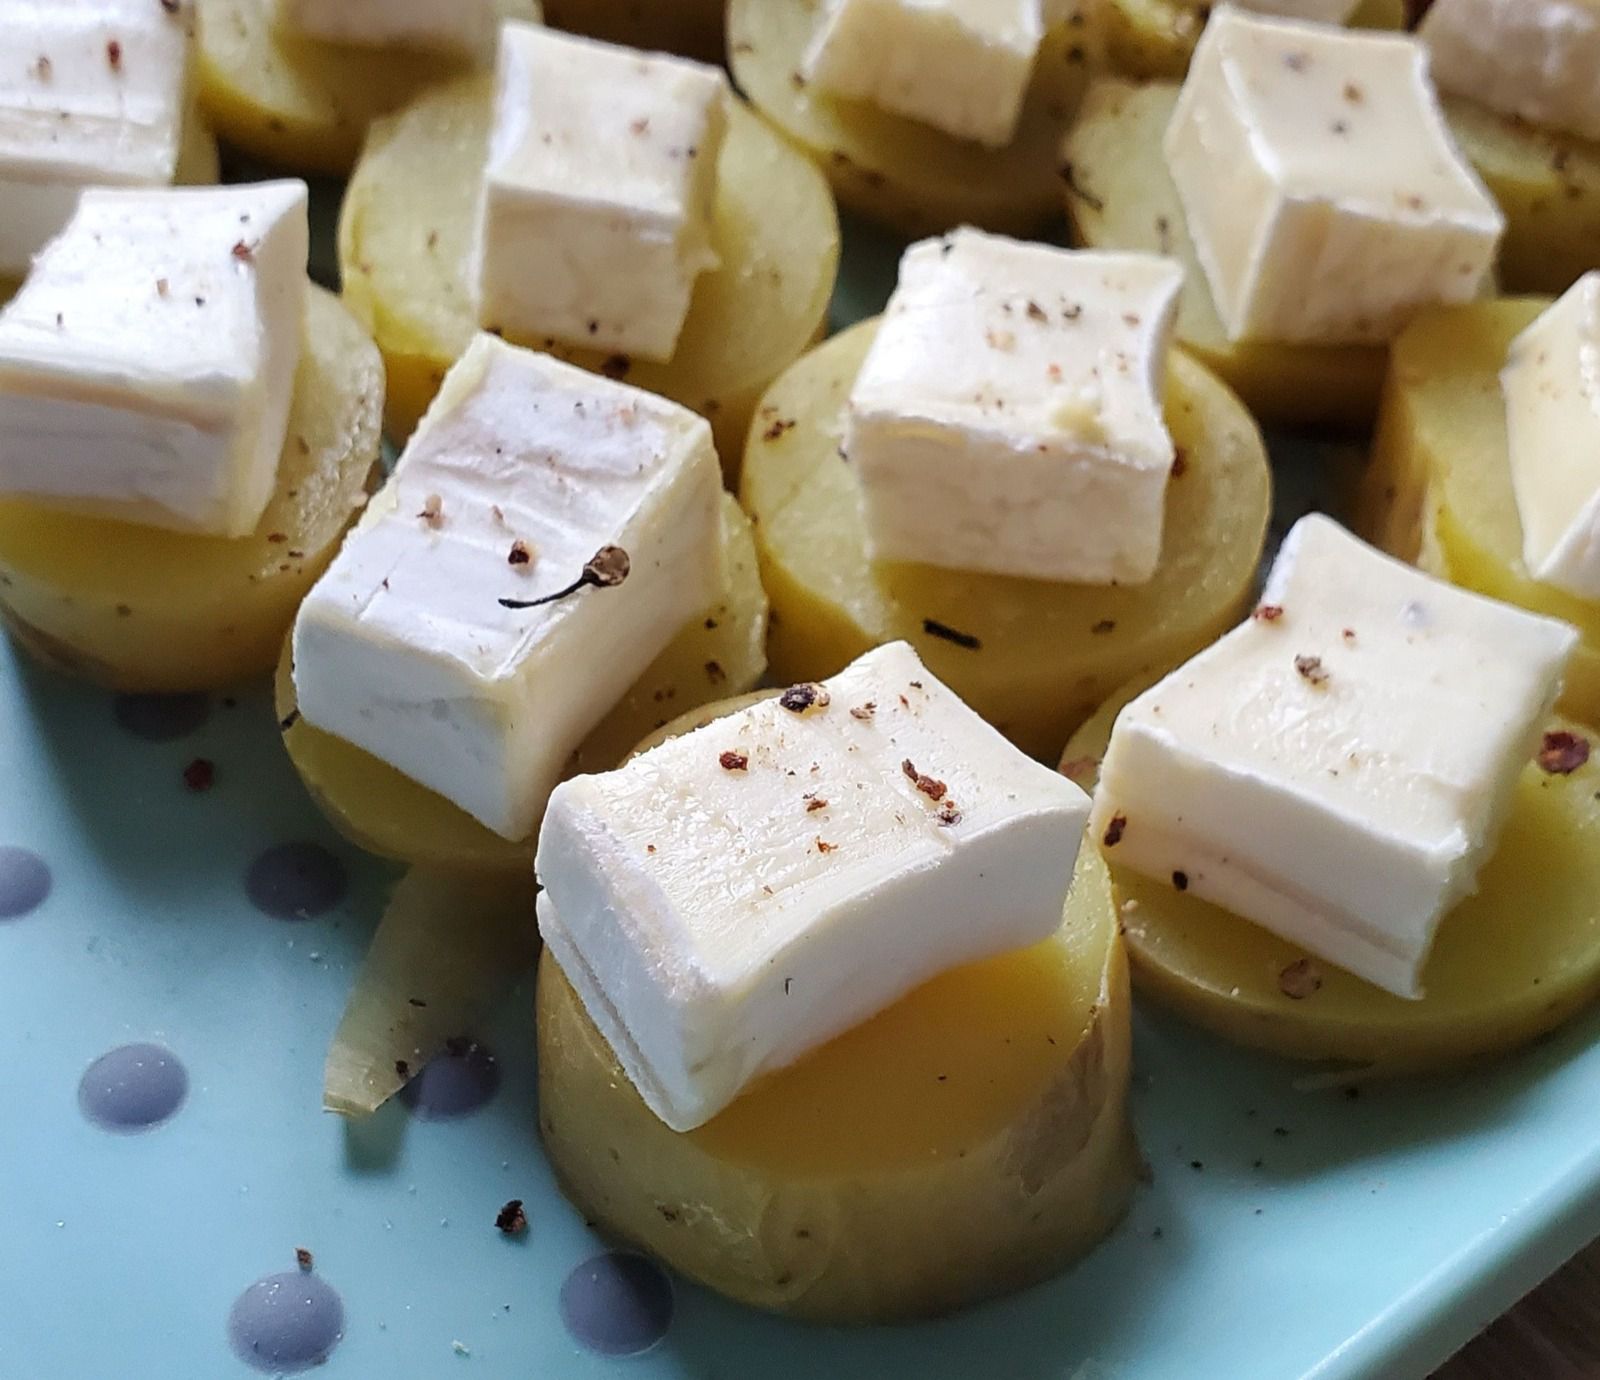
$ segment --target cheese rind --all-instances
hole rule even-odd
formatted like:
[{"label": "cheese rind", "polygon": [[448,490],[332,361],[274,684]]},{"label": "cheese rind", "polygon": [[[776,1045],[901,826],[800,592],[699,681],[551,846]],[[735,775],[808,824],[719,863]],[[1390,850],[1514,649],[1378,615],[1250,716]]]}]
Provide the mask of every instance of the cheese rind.
[{"label": "cheese rind", "polygon": [[871,102],[884,110],[993,147],[1008,145],[1014,136],[1046,28],[1059,15],[1062,5],[1045,6],[1040,0],[830,0],[801,65],[804,79],[834,95]]},{"label": "cheese rind", "polygon": [[1160,559],[1165,494],[1175,449],[1161,414],[1165,367],[1183,271],[1175,262],[1152,255],[1062,250],[964,230],[912,246],[902,260],[898,286],[850,394],[844,447],[860,479],[871,556],[1052,581],[1141,583],[1153,576]]},{"label": "cheese rind", "polygon": [[177,171],[187,106],[190,45],[188,3],[171,13],[155,0],[6,0],[0,19],[0,206],[0,278],[24,276],[34,254],[67,223],[84,186],[155,186],[171,184]]},{"label": "cheese rind", "polygon": [[1076,786],[1022,755],[930,675],[906,643],[871,651],[827,683],[812,707],[798,711],[768,700],[647,752],[615,772],[566,781],[552,797],[537,851],[542,935],[645,1101],[673,1129],[688,1130],[710,1119],[762,1073],[788,1065],[949,967],[1043,940],[1059,927],[1088,803]]},{"label": "cheese rind", "polygon": [[1525,564],[1535,579],[1587,599],[1600,600],[1600,272],[1590,272],[1513,341],[1500,380],[1505,399],[1509,464],[1523,531]]},{"label": "cheese rind", "polygon": [[[674,403],[480,335],[452,371],[386,484],[302,608],[294,632],[294,679],[300,710],[309,723],[359,746],[455,803],[509,840],[528,838],[574,749],[685,624],[714,603],[721,581],[719,530],[720,468],[705,420]],[[539,607],[511,609],[499,602],[544,600],[574,585],[601,549],[620,546],[630,558],[626,578],[611,586],[583,585]]]},{"label": "cheese rind", "polygon": [[1426,50],[1412,37],[1261,18],[1225,6],[1215,11],[1202,36],[1165,137],[1165,155],[1199,257],[1230,340],[1370,344],[1389,340],[1423,305],[1471,300],[1488,279],[1505,220],[1453,141],[1428,78]]},{"label": "cheese rind", "polygon": [[1126,706],[1116,722],[1101,772],[1090,829],[1111,862],[1191,891],[1400,996],[1420,997],[1423,967],[1438,925],[1455,903],[1473,891],[1480,866],[1494,848],[1518,777],[1535,748],[1577,637],[1572,628],[1438,582],[1367,547],[1324,516],[1298,522],[1285,543],[1256,616]]},{"label": "cheese rind", "polygon": [[478,217],[474,272],[481,324],[489,329],[663,361],[671,358],[690,305],[696,278],[719,262],[712,240],[712,210],[729,93],[724,73],[702,64],[573,37],[527,24],[507,24],[502,31],[493,128]]},{"label": "cheese rind", "polygon": [[1467,98],[1500,113],[1544,127],[1592,140],[1600,139],[1600,9],[1590,0],[1434,0],[1417,31],[1431,52],[1433,77],[1441,91]]},{"label": "cheese rind", "polygon": [[65,508],[188,532],[236,537],[252,532],[274,490],[301,349],[308,245],[307,188],[300,181],[205,189],[85,191],[70,224],[40,255],[24,287],[0,315],[0,491]]},{"label": "cheese rind", "polygon": [[275,21],[285,30],[302,38],[341,45],[399,48],[473,58],[486,58],[493,50],[499,15],[493,0],[272,0]]}]

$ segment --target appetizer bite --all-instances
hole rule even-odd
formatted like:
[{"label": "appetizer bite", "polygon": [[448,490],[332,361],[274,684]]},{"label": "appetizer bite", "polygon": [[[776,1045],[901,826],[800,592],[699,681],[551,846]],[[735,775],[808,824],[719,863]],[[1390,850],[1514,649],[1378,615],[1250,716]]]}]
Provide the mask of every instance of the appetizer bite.
[{"label": "appetizer bite", "polygon": [[728,10],[728,51],[735,80],[756,107],[817,161],[848,208],[910,236],[937,233],[964,222],[1018,234],[1030,234],[1059,216],[1058,149],[1074,115],[1098,44],[1097,6],[1072,0],[1023,0],[1001,5],[975,5],[952,0],[732,0]]},{"label": "appetizer bite", "polygon": [[1258,17],[1224,6],[1212,14],[1183,87],[1097,82],[1065,147],[1070,212],[1082,241],[1094,247],[1153,250],[1173,255],[1189,268],[1177,337],[1233,386],[1262,420],[1364,427],[1376,413],[1388,342],[1422,306],[1472,300],[1488,285],[1504,221],[1500,211],[1454,143],[1428,76],[1427,52],[1415,38]]},{"label": "appetizer bite", "polygon": [[294,629],[290,686],[280,681],[280,707],[290,756],[332,821],[357,842],[387,856],[461,868],[527,868],[548,794],[575,760],[595,770],[614,766],[642,735],[682,710],[754,685],[761,673],[766,608],[750,555],[747,525],[722,493],[717,459],[705,420],[664,400],[480,334],[450,374],[434,405],[328,572],[306,599]]},{"label": "appetizer bite", "polygon": [[1459,585],[1571,623],[1582,635],[1566,679],[1562,708],[1585,723],[1600,725],[1600,385],[1592,364],[1600,344],[1600,275],[1590,274],[1553,306],[1544,299],[1503,300],[1425,313],[1396,342],[1371,466],[1363,482],[1359,518],[1364,531],[1387,550]]},{"label": "appetizer bite", "polygon": [[9,295],[28,271],[33,256],[68,223],[82,189],[95,185],[154,187],[217,181],[217,152],[211,135],[195,115],[190,79],[192,0],[159,5],[145,0],[9,0],[0,14],[0,185],[6,192],[6,210],[0,218],[0,300]]},{"label": "appetizer bite", "polygon": [[607,775],[575,778],[554,792],[538,844],[539,924],[545,943],[537,994],[541,1134],[562,1184],[588,1217],[734,1299],[823,1321],[882,1321],[938,1313],[1040,1280],[1089,1247],[1122,1215],[1138,1161],[1126,1115],[1130,1028],[1125,966],[1104,869],[1089,849],[1074,869],[1088,800],[1070,781],[1022,756],[933,676],[904,643],[875,649],[826,684],[801,685],[720,718],[713,713]]},{"label": "appetizer bite", "polygon": [[642,49],[674,52],[709,62],[722,62],[725,55],[724,23],[726,0],[545,0],[545,20],[554,27]]},{"label": "appetizer bite", "polygon": [[1270,476],[1259,432],[1241,405],[1206,369],[1168,344],[1182,270],[1155,255],[1074,252],[964,230],[910,247],[886,315],[833,338],[800,361],[769,392],[752,426],[742,483],[774,612],[769,652],[776,675],[786,681],[821,678],[882,642],[906,639],[962,697],[1028,753],[1053,759],[1069,733],[1121,683],[1140,669],[1175,665],[1235,621],[1250,597],[1270,507]]},{"label": "appetizer bite", "polygon": [[1063,771],[1098,786],[1089,832],[1107,859],[1139,981],[1154,995],[1230,1038],[1296,1057],[1345,1063],[1359,1071],[1402,1072],[1462,1061],[1523,1042],[1561,1023],[1600,992],[1600,777],[1584,732],[1551,713],[1576,634],[1567,626],[1452,587],[1374,551],[1327,518],[1314,515],[1292,529],[1253,618],[1155,686],[1106,709],[1069,747]]},{"label": "appetizer bite", "polygon": [[409,102],[431,85],[492,64],[498,24],[509,19],[537,22],[542,17],[538,0],[186,0],[197,12],[200,98],[205,114],[225,142],[257,158],[300,172],[343,175],[354,165],[372,120]]},{"label": "appetizer bite", "polygon": [[292,181],[200,190],[88,190],[62,234],[40,253],[24,286],[0,316],[0,611],[22,644],[52,664],[125,690],[188,691],[232,682],[270,668],[301,599],[327,564],[363,502],[378,459],[383,382],[377,351],[336,299],[307,283],[307,195],[304,183]]},{"label": "appetizer bite", "polygon": [[345,299],[372,328],[389,368],[391,432],[406,435],[478,328],[488,329],[671,398],[709,417],[725,460],[732,466],[760,391],[822,330],[838,262],[838,219],[825,182],[807,162],[729,93],[721,70],[520,25],[505,27],[498,76],[446,85],[377,127],[345,198],[339,240]]}]

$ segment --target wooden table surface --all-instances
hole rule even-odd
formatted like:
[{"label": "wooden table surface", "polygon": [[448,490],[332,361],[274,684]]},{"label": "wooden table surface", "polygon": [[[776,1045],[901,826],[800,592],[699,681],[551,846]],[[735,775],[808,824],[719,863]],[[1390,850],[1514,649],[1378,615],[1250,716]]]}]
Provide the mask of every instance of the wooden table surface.
[{"label": "wooden table surface", "polygon": [[1597,1380],[1600,1376],[1600,1246],[1597,1242],[1486,1331],[1435,1374],[1434,1380]]}]

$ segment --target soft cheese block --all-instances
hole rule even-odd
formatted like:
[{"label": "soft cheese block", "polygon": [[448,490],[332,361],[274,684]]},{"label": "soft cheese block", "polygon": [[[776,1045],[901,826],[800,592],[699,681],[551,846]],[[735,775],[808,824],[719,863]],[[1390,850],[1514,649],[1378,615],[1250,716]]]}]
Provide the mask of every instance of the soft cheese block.
[{"label": "soft cheese block", "polygon": [[1491,269],[1505,220],[1451,138],[1428,75],[1427,52],[1415,38],[1258,17],[1224,5],[1213,14],[1199,43],[1165,137],[1166,158],[1198,256],[1230,339],[1330,344],[1387,342],[1422,305],[1466,301],[1478,296]]},{"label": "soft cheese block", "polygon": [[715,602],[722,578],[719,535],[720,469],[707,422],[674,403],[482,335],[455,366],[385,485],[301,609],[293,640],[294,681],[301,713],[310,724],[353,743],[448,799],[508,839],[526,839],[573,751],[686,623]]},{"label": "soft cheese block", "polygon": [[898,286],[849,397],[845,450],[860,477],[870,552],[874,559],[914,562],[1051,581],[1140,583],[1154,575],[1161,553],[1165,492],[1176,452],[1161,413],[1166,361],[1183,270],[1175,262],[1154,255],[1064,250],[963,230],[911,246],[902,260]]},{"label": "soft cheese block", "polygon": [[253,531],[275,487],[301,350],[308,246],[307,188],[293,180],[205,189],[87,190],[66,229],[42,252],[22,289],[0,316],[0,493],[143,524],[230,538]]},{"label": "soft cheese block", "polygon": [[1400,996],[1420,997],[1422,969],[1441,918],[1474,888],[1480,866],[1493,850],[1518,777],[1535,749],[1577,637],[1570,627],[1449,586],[1373,550],[1321,515],[1305,518],[1289,533],[1254,617],[1128,705],[1117,720],[1102,768],[1090,829],[1111,862],[1191,891]]},{"label": "soft cheese block", "polygon": [[0,213],[0,277],[19,278],[27,272],[32,256],[67,223],[82,189],[87,185],[153,186],[170,184],[176,175],[186,106],[192,0],[169,6],[154,0],[6,0],[0,7]]},{"label": "soft cheese block", "polygon": [[657,361],[670,360],[689,308],[696,277],[719,262],[712,240],[712,209],[729,93],[724,73],[703,64],[582,39],[527,24],[506,24],[502,36],[489,157],[484,177],[475,251],[480,323],[493,330],[613,351]]},{"label": "soft cheese block", "polygon": [[1600,7],[1591,0],[1434,0],[1418,30],[1431,53],[1433,76],[1441,91],[1465,97],[1509,116],[1592,140],[1600,139]]},{"label": "soft cheese block", "polygon": [[1523,532],[1525,564],[1534,578],[1584,598],[1600,600],[1600,272],[1590,272],[1513,341],[1500,379],[1505,400],[1509,463]]},{"label": "soft cheese block", "polygon": [[1046,29],[1062,7],[1042,0],[829,0],[803,62],[803,78],[833,95],[871,102],[880,108],[993,147],[1003,147],[1013,138]]},{"label": "soft cheese block", "polygon": [[499,18],[494,0],[271,0],[277,24],[289,33],[312,40],[352,46],[391,47],[475,58],[485,56],[493,49]]},{"label": "soft cheese block", "polygon": [[868,653],[824,685],[800,686],[664,744],[610,773],[563,782],[552,797],[538,845],[539,923],[545,941],[646,1102],[672,1129],[688,1130],[710,1119],[762,1073],[788,1065],[939,973],[969,961],[1042,941],[1059,927],[1089,801],[1075,785],[1020,753],[928,672],[908,644],[893,643]]}]

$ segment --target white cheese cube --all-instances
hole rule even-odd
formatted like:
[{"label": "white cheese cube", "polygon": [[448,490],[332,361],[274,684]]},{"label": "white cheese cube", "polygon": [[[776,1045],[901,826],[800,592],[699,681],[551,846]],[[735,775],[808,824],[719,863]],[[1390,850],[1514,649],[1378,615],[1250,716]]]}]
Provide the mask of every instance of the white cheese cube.
[{"label": "white cheese cube", "polygon": [[710,1119],[762,1073],[786,1066],[949,968],[1046,939],[1060,924],[1089,801],[1075,785],[1023,755],[929,674],[908,644],[896,643],[871,651],[823,686],[798,687],[645,753],[615,772],[566,781],[553,795],[538,844],[539,926],[550,948],[645,1101],[671,1128],[686,1131]]},{"label": "white cheese cube", "polygon": [[1470,99],[1506,115],[1591,140],[1600,139],[1600,9],[1590,0],[1434,0],[1418,31],[1431,53],[1434,79],[1442,91]]},{"label": "white cheese cube", "polygon": [[302,608],[294,634],[294,674],[300,708],[307,721],[370,752],[514,841],[530,836],[571,754],[680,629],[715,601],[722,574],[718,532],[721,473],[707,423],[674,403],[481,335],[452,370],[393,473]]},{"label": "white cheese cube", "polygon": [[301,181],[216,188],[85,191],[67,228],[42,252],[21,291],[0,315],[0,492],[122,521],[236,538],[253,531],[275,488],[301,350],[308,246],[307,188]]},{"label": "white cheese cube", "polygon": [[1299,522],[1286,540],[1256,616],[1129,704],[1118,717],[1101,772],[1090,829],[1111,862],[1186,889],[1399,996],[1421,997],[1421,973],[1441,918],[1474,888],[1481,865],[1494,848],[1519,775],[1532,756],[1577,636],[1570,627],[1441,583],[1368,547],[1327,518],[1313,515]]},{"label": "white cheese cube", "polygon": [[964,230],[912,246],[902,260],[898,286],[849,396],[845,449],[860,478],[870,553],[874,557],[1053,581],[1140,583],[1152,577],[1160,558],[1166,486],[1176,451],[1161,412],[1165,365],[1183,270],[1173,261],[1146,254],[1069,251]]},{"label": "white cheese cube", "polygon": [[1259,18],[1225,6],[1215,11],[1202,36],[1165,138],[1166,159],[1217,308],[1230,338],[1287,342],[1366,343],[1387,341],[1425,304],[1468,301],[1478,295],[1491,269],[1504,222],[1501,213],[1451,139],[1428,76],[1426,52],[1412,37]]},{"label": "white cheese cube", "polygon": [[1533,578],[1587,599],[1600,601],[1600,272],[1590,272],[1513,341],[1501,379],[1506,408],[1510,469],[1523,530],[1525,562]]},{"label": "white cheese cube", "polygon": [[0,7],[0,207],[0,278],[19,278],[27,272],[32,256],[68,222],[81,190],[88,185],[151,186],[171,184],[176,174],[186,107],[192,0],[170,9],[156,0],[6,0]]},{"label": "white cheese cube", "polygon": [[661,361],[671,358],[689,308],[696,277],[719,263],[711,237],[718,160],[726,122],[727,80],[721,71],[696,62],[595,42],[524,24],[507,24],[502,32],[493,126],[478,221],[475,268],[481,325],[523,337],[539,337]]},{"label": "white cheese cube", "polygon": [[275,8],[276,23],[297,37],[341,45],[400,48],[470,58],[484,58],[493,50],[499,18],[494,0],[268,0]]},{"label": "white cheese cube", "polygon": [[867,101],[882,109],[995,148],[1011,143],[1047,26],[1058,18],[1062,5],[1045,6],[1042,0],[827,0],[826,10],[802,61],[805,80],[836,96]]}]

